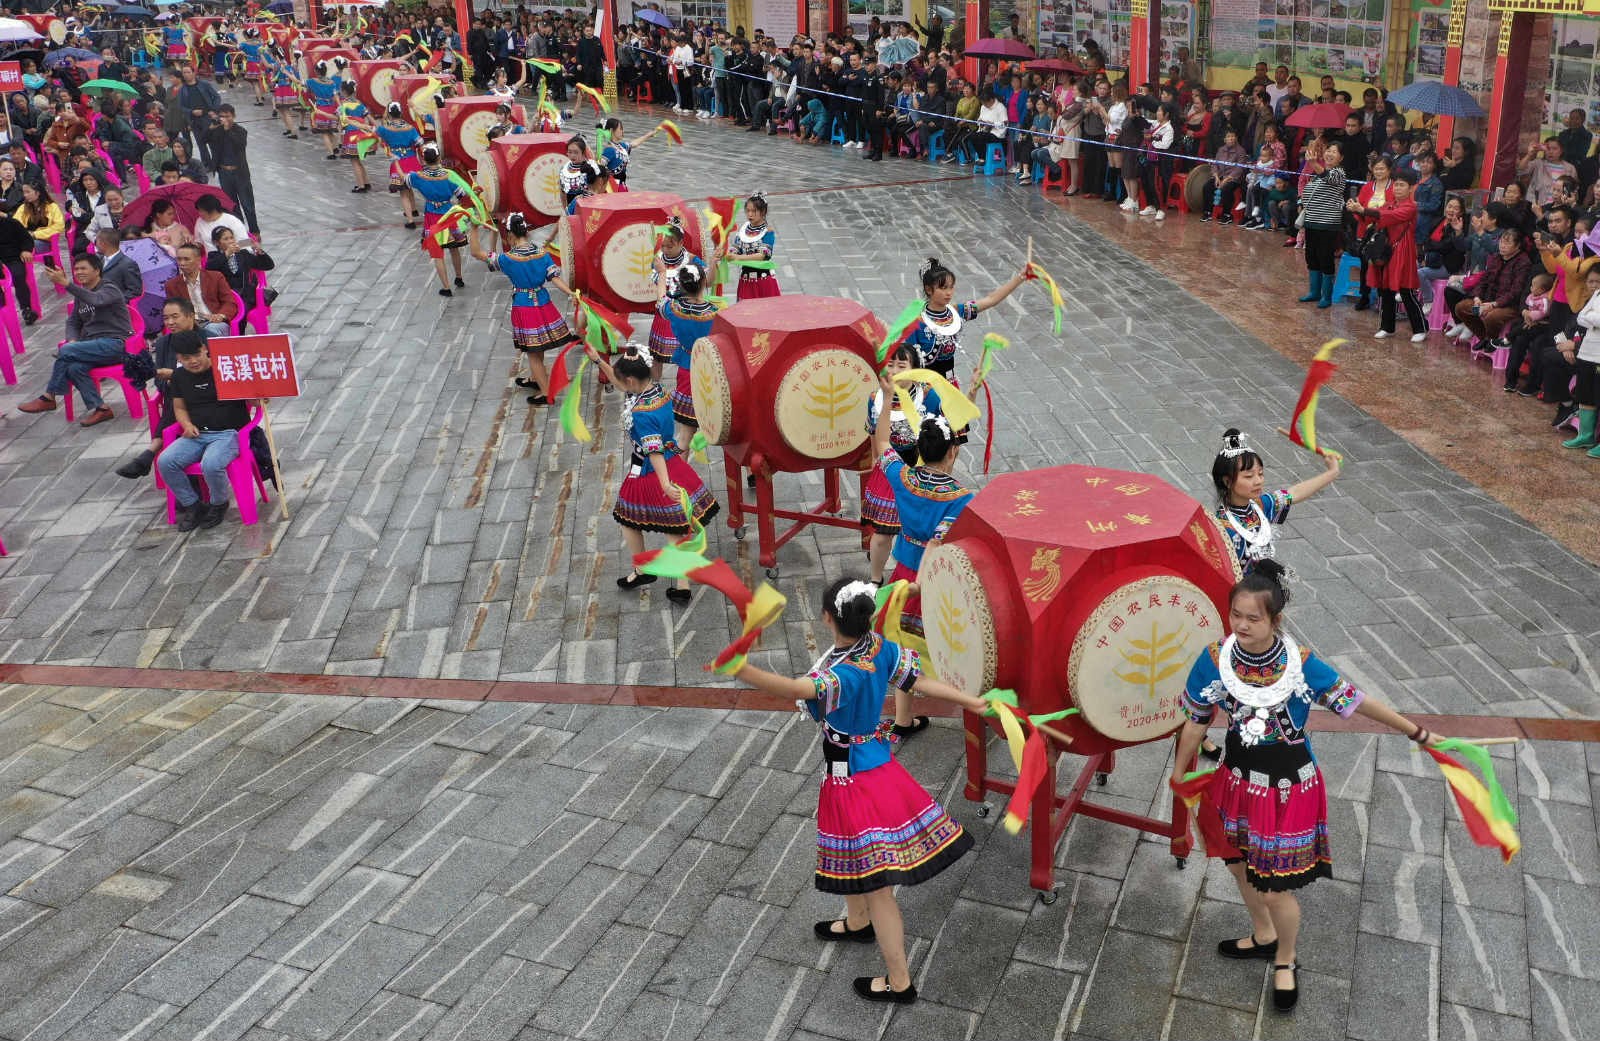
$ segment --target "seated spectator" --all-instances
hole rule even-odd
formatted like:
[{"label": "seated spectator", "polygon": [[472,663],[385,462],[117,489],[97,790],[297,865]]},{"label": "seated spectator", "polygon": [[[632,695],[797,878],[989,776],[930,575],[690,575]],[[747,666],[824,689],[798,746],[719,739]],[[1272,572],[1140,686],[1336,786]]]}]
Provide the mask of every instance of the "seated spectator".
[{"label": "seated spectator", "polygon": [[166,132],[160,125],[151,124],[145,129],[149,146],[145,151],[141,161],[147,175],[152,182],[160,182],[164,164],[176,160]]},{"label": "seated spectator", "polygon": [[1216,218],[1221,224],[1232,224],[1235,210],[1246,187],[1246,180],[1249,173],[1249,155],[1239,142],[1237,133],[1230,129],[1224,133],[1223,144],[1216,154],[1212,166],[1214,178],[1213,205],[1202,211],[1201,220],[1206,223]]},{"label": "seated spectator", "polygon": [[188,242],[177,249],[179,274],[165,283],[163,287],[168,297],[181,297],[190,299],[203,330],[208,337],[224,337],[230,335],[230,323],[239,315],[238,303],[226,278],[220,271],[203,269],[204,253],[198,243]]},{"label": "seated spectator", "polygon": [[0,263],[11,275],[18,311],[24,324],[30,326],[39,319],[26,276],[26,265],[31,264],[36,243],[32,236],[15,217],[0,212]]},{"label": "seated spectator", "polygon": [[173,204],[168,199],[159,199],[152,205],[150,214],[145,223],[145,230],[149,237],[156,241],[170,256],[177,257],[179,246],[194,242],[192,234],[178,220],[178,214]]},{"label": "seated spectator", "polygon": [[138,479],[148,475],[162,446],[161,431],[175,422],[170,381],[177,366],[176,352],[173,338],[175,334],[196,332],[203,338],[204,334],[198,327],[193,306],[187,298],[169,298],[162,306],[163,331],[152,343],[151,348],[155,369],[155,386],[161,397],[159,424],[148,448],[140,452],[116,469],[117,475],[131,479]]},{"label": "seated spectator", "polygon": [[1472,288],[1472,298],[1462,300],[1456,305],[1454,313],[1458,324],[1446,330],[1446,336],[1457,339],[1475,338],[1487,341],[1498,336],[1508,322],[1517,315],[1516,303],[1525,294],[1532,268],[1532,261],[1524,247],[1522,236],[1514,231],[1502,232],[1498,253],[1491,257],[1483,275]]},{"label": "seated spectator", "polygon": [[209,183],[209,176],[205,168],[198,159],[194,158],[190,155],[188,146],[185,141],[180,138],[173,141],[172,145],[174,156],[173,162],[177,164],[179,175],[178,179],[190,181],[199,184]]},{"label": "seated spectator", "polygon": [[215,248],[214,232],[220,228],[228,228],[240,240],[248,239],[250,235],[245,223],[238,216],[224,212],[219,197],[209,193],[199,197],[194,203],[198,214],[194,229],[195,240],[203,246],[208,253]]},{"label": "seated spectator", "polygon": [[126,341],[131,332],[128,307],[120,289],[101,280],[102,261],[99,256],[83,253],[73,259],[73,274],[76,284],[58,267],[47,268],[47,275],[53,283],[66,289],[73,298],[73,307],[66,319],[66,342],[59,348],[45,392],[37,398],[18,406],[21,413],[53,412],[57,407],[57,398],[71,389],[78,390],[87,412],[79,425],[94,426],[112,419],[114,414],[101,398],[96,381],[87,376],[90,369],[120,363],[126,352]]},{"label": "seated spectator", "polygon": [[123,190],[115,187],[107,187],[102,194],[100,203],[95,209],[88,223],[86,233],[91,236],[97,236],[101,231],[121,229],[123,221],[123,213],[125,209],[125,198]]},{"label": "seated spectator", "polygon": [[1422,266],[1419,270],[1420,294],[1423,305],[1431,304],[1435,281],[1447,281],[1453,275],[1461,274],[1466,265],[1471,231],[1467,220],[1464,201],[1458,196],[1451,196],[1445,203],[1443,219],[1421,243]]},{"label": "seated spectator", "polygon": [[103,229],[97,235],[95,241],[96,252],[102,259],[101,280],[118,288],[129,306],[136,309],[144,291],[142,272],[137,262],[120,252],[121,235],[117,230]]},{"label": "seated spectator", "polygon": [[1477,144],[1469,137],[1455,137],[1451,143],[1450,149],[1443,159],[1443,170],[1440,175],[1446,191],[1465,191],[1471,188],[1476,177],[1477,169]]},{"label": "seated spectator", "polygon": [[[177,528],[181,532],[214,527],[223,520],[232,493],[225,468],[239,455],[239,432],[249,421],[249,409],[245,401],[219,400],[206,338],[197,330],[172,333],[170,342],[178,364],[172,372],[170,384],[174,420],[181,429],[181,436],[159,453],[156,464],[164,482],[176,499],[179,509]],[[210,502],[203,505],[184,470],[199,462]]]},{"label": "seated spectator", "polygon": [[15,212],[18,219],[34,238],[36,242],[36,252],[44,252],[43,261],[46,267],[53,269],[59,266],[55,243],[51,241],[66,231],[66,221],[61,208],[46,190],[42,190],[30,184],[25,184],[23,188],[23,205]]},{"label": "seated spectator", "polygon": [[1537,338],[1541,337],[1548,329],[1552,293],[1555,281],[1554,276],[1546,272],[1540,272],[1533,277],[1518,318],[1509,323],[1493,346],[1509,350],[1503,390],[1507,392],[1518,392],[1523,396],[1532,396],[1537,392],[1541,381],[1536,354],[1526,382],[1519,388],[1518,381],[1523,364],[1528,358]]},{"label": "seated spectator", "polygon": [[207,256],[206,269],[221,274],[234,292],[247,301],[253,299],[256,283],[253,274],[274,269],[275,264],[271,257],[252,241],[238,236],[229,226],[219,225],[212,230],[213,251]]},{"label": "seated spectator", "polygon": [[22,142],[13,140],[9,147],[9,158],[15,169],[18,183],[33,183],[44,189],[48,184],[45,172],[41,166],[30,159],[26,145]]}]

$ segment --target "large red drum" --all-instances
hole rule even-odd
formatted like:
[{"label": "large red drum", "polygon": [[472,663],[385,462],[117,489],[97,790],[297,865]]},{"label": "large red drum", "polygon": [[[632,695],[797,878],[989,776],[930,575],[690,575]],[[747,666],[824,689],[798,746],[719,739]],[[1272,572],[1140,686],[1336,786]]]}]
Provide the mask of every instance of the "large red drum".
[{"label": "large red drum", "polygon": [[[476,170],[481,159],[488,155],[490,142],[486,133],[500,120],[495,111],[502,102],[500,97],[489,95],[449,97],[436,114],[437,128],[436,139],[440,143],[441,153],[446,163],[462,171]],[[527,114],[520,103],[513,105],[512,116],[515,122],[526,126]]]},{"label": "large red drum", "polygon": [[704,252],[699,216],[681,197],[665,192],[640,192],[607,194],[579,200],[575,214],[560,217],[556,238],[565,275],[570,285],[619,314],[653,313],[659,296],[651,279],[656,243],[656,227],[677,216],[684,228],[686,249],[711,263],[715,260]]},{"label": "large red drum", "polygon": [[359,53],[349,48],[336,45],[318,45],[303,48],[302,62],[307,79],[317,75],[317,66],[319,62],[326,61],[330,63],[329,75],[343,75],[331,64],[338,58],[344,58],[349,64],[359,60]]},{"label": "large red drum", "polygon": [[357,97],[373,114],[375,118],[381,118],[391,99],[391,84],[395,77],[410,68],[409,64],[399,59],[354,60],[349,69],[357,85]]},{"label": "large red drum", "polygon": [[842,298],[789,296],[741,302],[718,313],[709,334],[692,345],[691,388],[699,424],[707,439],[743,459],[762,457],[767,472],[805,472],[829,468],[859,468],[870,448],[866,426],[867,400],[878,389],[876,348],[886,332],[880,321],[859,302]]},{"label": "large red drum", "polygon": [[394,77],[390,84],[391,100],[400,101],[405,110],[405,116],[426,134],[428,133],[425,118],[433,116],[436,110],[434,95],[440,93],[451,96],[461,93],[461,88],[451,74],[401,73]]},{"label": "large red drum", "polygon": [[28,24],[45,39],[58,46],[64,44],[67,36],[66,25],[62,18],[54,14],[28,13],[20,13],[15,16]]},{"label": "large red drum", "polygon": [[553,223],[566,211],[559,183],[559,174],[566,161],[567,136],[556,134],[519,134],[502,136],[491,142],[487,155],[477,165],[477,182],[484,195],[486,205],[499,216],[521,211],[532,227],[545,226]]},{"label": "large red drum", "polygon": [[1232,554],[1206,508],[1181,491],[1147,474],[1073,465],[1002,475],[987,485],[962,513],[942,544],[927,552],[919,571],[923,619],[934,673],[964,690],[1015,689],[1028,715],[1077,707],[1080,712],[1052,725],[1072,736],[1072,753],[1088,755],[1169,737],[1183,722],[1179,701],[1191,665],[1204,646],[1223,637],[1228,594],[1237,577]]}]

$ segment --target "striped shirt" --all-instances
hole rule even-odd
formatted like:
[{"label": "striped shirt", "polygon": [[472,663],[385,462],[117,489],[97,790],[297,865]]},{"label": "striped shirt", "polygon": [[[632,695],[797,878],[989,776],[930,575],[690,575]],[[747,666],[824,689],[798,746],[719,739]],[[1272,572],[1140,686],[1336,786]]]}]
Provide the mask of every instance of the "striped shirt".
[{"label": "striped shirt", "polygon": [[1329,226],[1342,224],[1344,211],[1346,175],[1342,167],[1335,166],[1320,174],[1312,176],[1302,191],[1301,198],[1305,213],[1305,223],[1309,225]]}]

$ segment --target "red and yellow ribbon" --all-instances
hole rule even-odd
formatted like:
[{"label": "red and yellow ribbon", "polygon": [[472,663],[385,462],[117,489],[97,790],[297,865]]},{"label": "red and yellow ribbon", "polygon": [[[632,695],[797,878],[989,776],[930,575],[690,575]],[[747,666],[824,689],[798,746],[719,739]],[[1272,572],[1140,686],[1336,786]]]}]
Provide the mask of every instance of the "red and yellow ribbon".
[{"label": "red and yellow ribbon", "polygon": [[1038,280],[1044,283],[1049,290],[1053,314],[1052,332],[1056,335],[1061,335],[1064,306],[1064,300],[1057,283],[1041,265],[1036,262],[1029,262],[1027,269],[1027,280]]},{"label": "red and yellow ribbon", "polygon": [[672,120],[662,120],[658,125],[657,129],[663,132],[672,144],[682,146],[683,140],[681,129]]},{"label": "red and yellow ribbon", "polygon": [[1323,344],[1314,356],[1290,421],[1289,437],[1292,442],[1317,454],[1339,459],[1339,453],[1323,448],[1318,444],[1315,426],[1316,412],[1321,390],[1337,370],[1337,366],[1331,361],[1333,351],[1348,341],[1341,339],[1333,339]]},{"label": "red and yellow ribbon", "polygon": [[579,94],[589,98],[594,106],[596,114],[609,114],[611,110],[610,106],[600,91],[585,84],[579,83],[575,85]]},{"label": "red and yellow ribbon", "polygon": [[[1484,748],[1467,741],[1448,737],[1422,749],[1438,764],[1450,788],[1471,838],[1479,846],[1498,849],[1507,864],[1521,848],[1520,838],[1516,831],[1517,813],[1496,777],[1491,757]],[[1453,756],[1451,751],[1470,761],[1482,778]]]}]

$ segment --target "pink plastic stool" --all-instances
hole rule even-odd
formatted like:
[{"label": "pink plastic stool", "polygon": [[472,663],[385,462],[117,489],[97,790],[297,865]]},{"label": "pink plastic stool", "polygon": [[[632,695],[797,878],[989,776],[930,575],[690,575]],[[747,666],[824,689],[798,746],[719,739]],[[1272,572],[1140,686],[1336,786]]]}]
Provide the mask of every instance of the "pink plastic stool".
[{"label": "pink plastic stool", "polygon": [[1433,331],[1440,331],[1448,327],[1451,317],[1445,298],[1443,290],[1447,280],[1432,280],[1431,284],[1433,289],[1432,301],[1428,318],[1428,328]]}]

